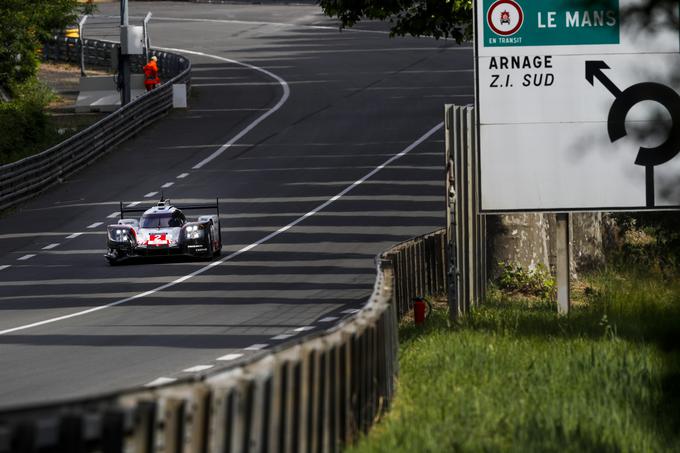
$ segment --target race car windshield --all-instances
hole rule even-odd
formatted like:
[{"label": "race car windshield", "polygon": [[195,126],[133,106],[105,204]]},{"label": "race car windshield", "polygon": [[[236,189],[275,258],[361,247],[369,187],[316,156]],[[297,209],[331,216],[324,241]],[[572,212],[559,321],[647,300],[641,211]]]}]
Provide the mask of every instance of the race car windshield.
[{"label": "race car windshield", "polygon": [[178,227],[182,224],[180,219],[169,214],[162,213],[164,214],[152,214],[145,216],[141,217],[141,228],[157,228],[174,227]]}]

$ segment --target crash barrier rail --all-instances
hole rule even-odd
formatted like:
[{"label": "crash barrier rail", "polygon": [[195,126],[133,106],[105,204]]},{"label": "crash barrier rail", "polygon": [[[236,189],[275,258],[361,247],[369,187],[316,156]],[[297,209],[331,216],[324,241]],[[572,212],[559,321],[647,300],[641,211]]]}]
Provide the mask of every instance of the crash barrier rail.
[{"label": "crash barrier rail", "polygon": [[423,236],[417,237],[399,244],[382,255],[383,259],[390,262],[394,275],[394,301],[399,319],[412,310],[414,300],[421,297],[446,294],[447,284],[446,229],[441,229]]},{"label": "crash barrier rail", "polygon": [[479,203],[478,164],[476,149],[477,132],[476,123],[476,114],[473,106],[445,105],[446,142],[446,156],[447,230],[448,258],[447,269],[449,286],[448,293],[449,312],[452,319],[468,312],[470,308],[485,298],[487,276],[486,247],[486,217],[479,214],[478,207]]},{"label": "crash barrier rail", "polygon": [[[55,146],[35,155],[27,157],[16,162],[0,166],[0,210],[9,208],[34,196],[55,184],[62,182],[64,178],[86,166],[116,146],[147,127],[172,109],[173,103],[173,84],[190,84],[191,64],[189,60],[173,53],[151,50],[150,54],[158,56],[163,79],[168,81],[150,92],[143,95],[94,124]],[[72,38],[60,38],[45,46],[43,53],[45,59],[72,62],[80,62],[80,40]],[[86,64],[102,67],[110,67],[113,52],[118,48],[119,44],[95,40],[83,40]],[[140,63],[133,61],[133,66]]]},{"label": "crash barrier rail", "polygon": [[[360,433],[366,433],[378,416],[389,407],[394,393],[394,378],[398,371],[397,307],[393,302],[393,261],[400,251],[379,262],[374,290],[366,305],[350,319],[329,329],[303,338],[296,345],[288,343],[274,349],[255,353],[230,367],[202,378],[189,379],[153,389],[139,389],[117,394],[45,406],[7,411],[0,415],[0,453],[49,451],[60,452],[146,453],[155,452],[335,452],[355,440]],[[409,245],[399,250],[411,250]]]}]

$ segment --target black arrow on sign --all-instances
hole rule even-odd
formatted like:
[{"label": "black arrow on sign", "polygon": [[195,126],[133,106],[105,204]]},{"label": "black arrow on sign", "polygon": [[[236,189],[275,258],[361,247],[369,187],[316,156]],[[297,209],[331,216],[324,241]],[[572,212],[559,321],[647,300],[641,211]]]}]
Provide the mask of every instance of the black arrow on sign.
[{"label": "black arrow on sign", "polygon": [[611,69],[604,61],[585,61],[585,76],[587,81],[594,86],[594,78],[597,78],[617,99],[621,94],[621,90],[601,71],[604,69]]},{"label": "black arrow on sign", "polygon": [[665,142],[654,148],[640,147],[634,164],[645,167],[646,191],[646,207],[654,207],[654,166],[663,164],[674,158],[680,150],[680,97],[672,88],[658,83],[650,82],[637,83],[627,88],[622,92],[601,70],[610,68],[604,61],[585,61],[585,75],[588,82],[594,86],[595,77],[616,97],[610,108],[607,125],[609,137],[612,143],[626,135],[625,120],[628,113],[636,104],[645,101],[654,101],[664,106],[670,114],[672,122],[671,129]]}]

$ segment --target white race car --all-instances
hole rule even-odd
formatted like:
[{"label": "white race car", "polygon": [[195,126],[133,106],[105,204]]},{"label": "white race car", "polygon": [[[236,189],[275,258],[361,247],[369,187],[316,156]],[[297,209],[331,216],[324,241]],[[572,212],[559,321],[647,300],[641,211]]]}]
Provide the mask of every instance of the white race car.
[{"label": "white race car", "polygon": [[[162,199],[156,206],[146,209],[137,209],[125,208],[120,203],[121,217],[117,224],[107,226],[107,252],[105,257],[112,266],[129,257],[138,256],[157,256],[184,255],[209,259],[220,254],[222,246],[219,216],[219,200],[213,205],[198,205],[181,207],[173,206],[169,200]],[[188,222],[182,211],[215,208],[217,215],[201,215],[196,222]],[[142,212],[140,220],[125,217],[125,213]]]}]

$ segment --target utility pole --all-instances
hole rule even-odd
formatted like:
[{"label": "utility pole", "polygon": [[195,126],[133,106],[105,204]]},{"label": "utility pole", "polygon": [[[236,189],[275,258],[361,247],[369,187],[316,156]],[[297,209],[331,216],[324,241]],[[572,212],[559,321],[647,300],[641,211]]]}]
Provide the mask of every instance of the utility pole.
[{"label": "utility pole", "polygon": [[152,12],[148,12],[143,22],[144,47],[145,51],[144,53],[145,57],[145,62],[149,60],[150,46],[150,39],[148,31],[148,24],[152,16]]},{"label": "utility pole", "polygon": [[85,23],[88,19],[88,15],[84,15],[78,23],[79,33],[80,51],[81,49],[80,55],[81,77],[86,77],[85,66],[85,57],[84,40],[83,36]]},{"label": "utility pole", "polygon": [[119,84],[121,88],[121,106],[128,104],[131,100],[131,78],[130,57],[126,48],[126,44],[128,41],[128,27],[129,23],[128,12],[128,0],[121,0],[120,5],[120,19],[121,23],[120,34],[120,40],[119,75]]}]

